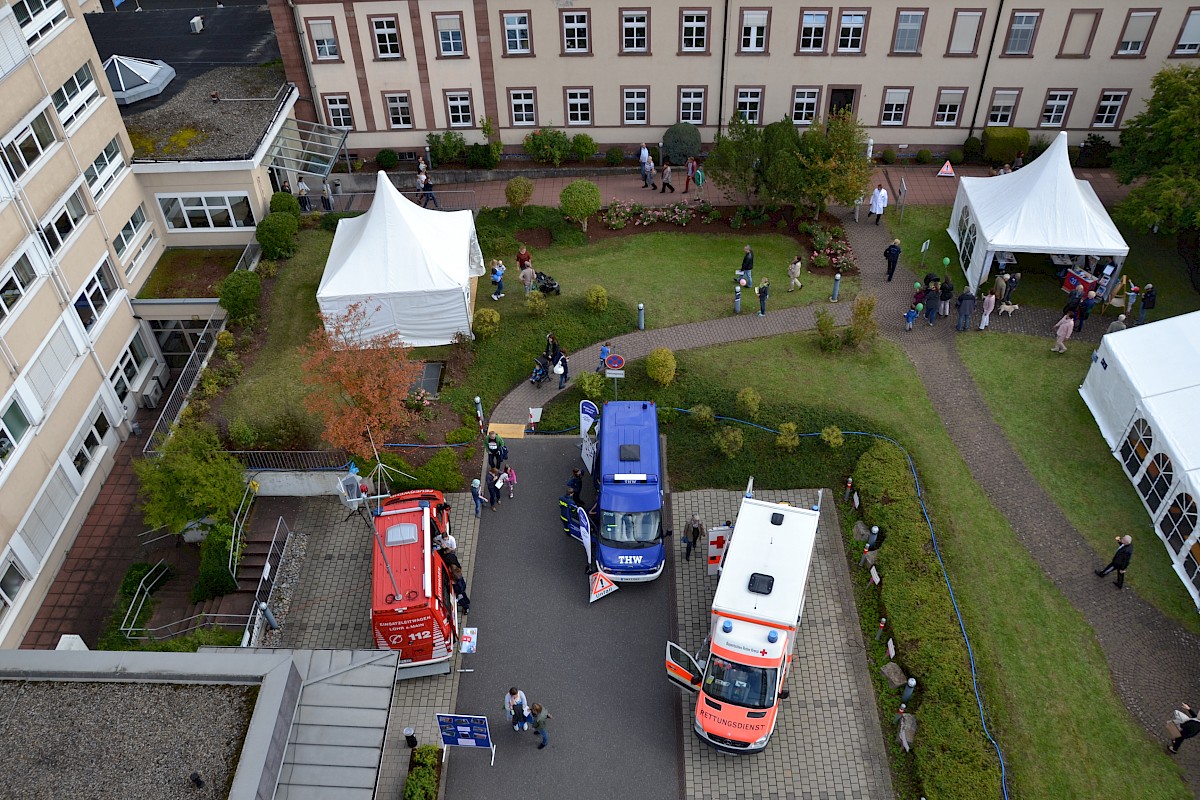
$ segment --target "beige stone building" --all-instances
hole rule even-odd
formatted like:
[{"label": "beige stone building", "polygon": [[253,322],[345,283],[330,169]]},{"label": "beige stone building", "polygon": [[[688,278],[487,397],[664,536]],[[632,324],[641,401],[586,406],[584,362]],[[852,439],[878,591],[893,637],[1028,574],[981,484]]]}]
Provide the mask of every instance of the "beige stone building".
[{"label": "beige stone building", "polygon": [[1089,133],[1114,134],[1126,117],[1141,111],[1153,74],[1165,65],[1200,56],[1200,6],[1176,3],[1141,8],[1106,0],[1075,6],[1069,3],[871,3],[842,5],[649,2],[640,5],[539,0],[525,4],[503,0],[380,0],[334,3],[317,0],[269,0],[287,73],[306,98],[298,113],[350,130],[349,147],[362,155],[383,147],[420,150],[429,131],[461,130],[469,142],[480,141],[479,118],[497,119],[503,143],[517,146],[531,129],[542,126],[589,133],[601,146],[659,140],[666,127],[683,120],[697,124],[707,142],[735,112],[764,124],[786,118],[803,127],[838,107],[851,106],[879,146],[951,148],[989,124],[1018,126],[1051,134],[1066,130],[1076,144]]}]

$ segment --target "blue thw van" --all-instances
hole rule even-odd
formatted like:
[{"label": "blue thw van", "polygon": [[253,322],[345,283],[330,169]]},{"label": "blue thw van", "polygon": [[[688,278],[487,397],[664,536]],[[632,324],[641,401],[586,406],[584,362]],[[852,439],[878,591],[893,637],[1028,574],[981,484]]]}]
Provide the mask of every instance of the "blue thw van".
[{"label": "blue thw van", "polygon": [[662,519],[663,484],[662,480],[656,405],[649,401],[612,401],[604,404],[598,440],[596,462],[591,470],[597,494],[598,521],[594,542],[596,567],[614,582],[646,582],[656,579],[663,571],[665,555]]}]

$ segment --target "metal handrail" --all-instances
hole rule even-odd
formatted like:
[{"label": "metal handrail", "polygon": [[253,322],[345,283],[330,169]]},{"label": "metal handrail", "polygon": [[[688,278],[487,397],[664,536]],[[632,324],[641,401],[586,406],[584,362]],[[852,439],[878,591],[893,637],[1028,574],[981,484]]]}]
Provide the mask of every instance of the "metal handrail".
[{"label": "metal handrail", "polygon": [[254,500],[257,494],[258,483],[252,479],[247,485],[233,520],[233,530],[231,538],[228,559],[228,569],[230,574],[236,581],[238,564],[240,560],[240,552],[245,526]]},{"label": "metal handrail", "polygon": [[245,248],[236,266],[234,271],[244,271],[251,270],[255,265],[261,255],[261,246],[255,241],[251,241]]},{"label": "metal handrail", "polygon": [[168,571],[169,567],[164,560],[159,560],[143,577],[131,600],[128,608],[119,629],[128,639],[140,638],[131,635],[133,631],[137,629],[136,622],[140,615],[153,590],[152,588],[159,578]]},{"label": "metal handrail", "polygon": [[318,450],[314,451],[226,451],[242,463],[244,469],[259,471],[333,471],[345,469],[350,461],[350,455],[344,450]]},{"label": "metal handrail", "polygon": [[[264,605],[269,606],[274,593],[275,583],[274,576],[282,562],[287,543],[292,533],[282,516],[278,519],[275,533],[272,538],[266,561],[256,589],[254,601],[243,632],[242,647],[256,646],[261,633],[262,609]],[[281,531],[284,539],[279,542]]]},{"label": "metal handrail", "polygon": [[[446,211],[469,210],[476,213],[479,209],[475,190],[466,189],[441,189],[434,187],[434,194],[438,204],[437,210]],[[333,212],[359,211],[366,211],[370,206],[375,191],[368,192],[347,192],[334,194],[332,198]],[[421,204],[421,195],[418,191],[401,189],[400,193],[417,204]],[[321,211],[320,197],[309,194],[313,211]],[[329,179],[331,184],[337,180],[336,173],[332,173]]]},{"label": "metal handrail", "polygon": [[[136,636],[126,633],[127,638],[132,641],[153,640],[162,640],[184,635],[200,629],[218,627],[223,627],[236,629],[243,626],[247,615],[237,614],[222,614],[207,612],[198,614],[154,628],[140,628],[141,634]],[[186,623],[194,623],[180,629],[172,629]]]},{"label": "metal handrail", "polygon": [[224,319],[220,319],[214,314],[209,319],[197,340],[197,344],[190,355],[143,449],[143,455],[147,457],[160,455],[162,448],[170,437],[172,427],[178,420],[211,355],[214,351],[217,335],[224,328]]}]

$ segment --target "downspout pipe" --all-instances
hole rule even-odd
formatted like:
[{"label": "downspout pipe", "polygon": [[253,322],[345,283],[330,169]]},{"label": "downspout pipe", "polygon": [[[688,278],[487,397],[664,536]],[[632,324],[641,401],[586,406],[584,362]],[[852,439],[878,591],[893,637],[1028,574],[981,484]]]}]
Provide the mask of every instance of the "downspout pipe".
[{"label": "downspout pipe", "polygon": [[724,124],[724,103],[726,91],[726,70],[728,54],[729,10],[729,0],[725,0],[721,51],[721,62],[719,82],[718,107],[718,117],[717,136],[721,134]]},{"label": "downspout pipe", "polygon": [[973,112],[971,123],[968,134],[968,138],[974,136],[974,130],[976,125],[978,113],[986,82],[998,31],[1004,8],[1004,0],[999,0],[998,6],[991,36],[989,42],[987,55],[985,59],[984,66]]},{"label": "downspout pipe", "polygon": [[[322,109],[316,99],[318,96],[315,83],[312,74],[312,69],[304,38],[300,15],[296,6],[294,0],[287,0],[287,5],[291,9],[297,36],[297,40],[304,70],[306,83],[310,93],[308,100],[313,106],[318,120],[322,118]],[[306,99],[302,97],[298,99]]]}]

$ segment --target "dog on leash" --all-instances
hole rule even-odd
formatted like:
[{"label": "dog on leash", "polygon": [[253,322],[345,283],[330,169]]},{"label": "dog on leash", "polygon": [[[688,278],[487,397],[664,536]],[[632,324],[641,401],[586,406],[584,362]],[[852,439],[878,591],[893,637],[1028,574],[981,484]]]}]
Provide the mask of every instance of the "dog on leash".
[{"label": "dog on leash", "polygon": [[1013,312],[1019,310],[1020,306],[1018,304],[1010,303],[1001,303],[998,314],[1011,316]]}]

